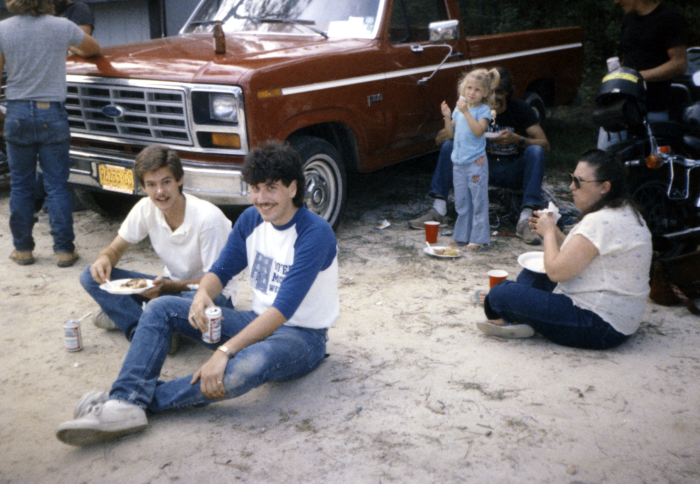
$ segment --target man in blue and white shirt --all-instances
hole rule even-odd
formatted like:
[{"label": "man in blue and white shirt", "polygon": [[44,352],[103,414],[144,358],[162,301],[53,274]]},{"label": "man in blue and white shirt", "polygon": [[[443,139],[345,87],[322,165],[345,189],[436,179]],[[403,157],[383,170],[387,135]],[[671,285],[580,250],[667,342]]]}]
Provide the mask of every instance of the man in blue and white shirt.
[{"label": "man in blue and white shirt", "polygon": [[[149,303],[140,320],[118,378],[110,392],[93,392],[86,394],[75,409],[74,420],[63,423],[57,428],[57,438],[72,445],[88,445],[142,430],[147,426],[146,411],[157,412],[169,409],[206,405],[218,399],[234,398],[268,381],[284,381],[302,377],[317,368],[324,359],[328,330],[339,316],[337,241],[329,224],[304,206],[304,175],[298,155],[287,146],[271,141],[247,155],[243,170],[243,180],[250,185],[253,206],[239,217],[220,256],[201,281],[199,290],[192,302],[176,297],[161,297]],[[204,311],[219,294],[228,281],[248,266],[254,295],[251,312],[222,308],[222,344],[206,344],[200,340],[206,325]],[[192,375],[163,383],[158,381],[172,331],[181,334],[216,350],[210,359]]]}]

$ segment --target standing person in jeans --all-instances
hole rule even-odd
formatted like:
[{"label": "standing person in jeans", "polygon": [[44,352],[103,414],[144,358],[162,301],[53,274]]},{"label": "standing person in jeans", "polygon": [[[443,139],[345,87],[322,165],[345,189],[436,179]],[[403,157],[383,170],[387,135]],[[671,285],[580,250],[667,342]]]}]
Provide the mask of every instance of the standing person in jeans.
[{"label": "standing person in jeans", "polygon": [[70,132],[64,103],[66,98],[66,53],[70,46],[78,47],[84,56],[99,55],[100,45],[69,20],[53,17],[54,9],[51,0],[6,0],[6,6],[15,16],[0,22],[0,70],[7,68],[5,138],[11,174],[10,225],[15,249],[9,257],[21,266],[34,263],[33,215],[37,157],[45,178],[51,233],[59,267],[71,267],[79,259],[74,243],[71,195],[68,186]]},{"label": "standing person in jeans", "polygon": [[[142,313],[142,304],[165,294],[177,294],[191,300],[195,293],[189,287],[198,283],[214,262],[225,245],[232,226],[231,222],[218,207],[208,202],[182,192],[184,173],[181,161],[175,151],[159,145],[154,145],[146,148],[137,155],[134,166],[135,177],[148,196],[140,200],[131,210],[122,224],[116,237],[81,274],[80,283],[102,309],[94,317],[94,324],[103,329],[122,329],[130,342]],[[145,274],[116,267],[128,248],[149,236],[153,249],[165,265],[164,269],[165,277]],[[109,293],[99,287],[108,280],[134,279],[154,279],[154,286],[143,293],[129,296]],[[215,302],[219,307],[234,308],[237,279],[232,278]],[[177,351],[178,339],[173,337],[170,346],[170,353]]]},{"label": "standing person in jeans", "polygon": [[[243,179],[249,186],[253,205],[239,217],[219,258],[201,281],[199,290],[191,303],[184,298],[162,297],[148,304],[138,325],[120,373],[109,392],[93,392],[85,394],[74,411],[74,419],[58,426],[57,439],[72,445],[89,445],[143,430],[147,425],[146,411],[154,412],[190,407],[201,407],[222,399],[237,397],[268,381],[280,382],[303,377],[318,367],[324,359],[328,329],[336,322],[339,312],[337,241],[330,224],[304,206],[305,179],[299,155],[287,145],[271,142],[251,151],[246,157],[242,171]],[[202,334],[206,329],[205,309],[214,305],[214,300],[228,281],[247,267],[254,296],[250,312],[222,308],[221,341],[213,344],[202,342]],[[166,356],[168,340],[174,331],[213,349],[212,357],[192,375],[163,382],[158,379]]]},{"label": "standing person in jeans", "polygon": [[[646,83],[648,119],[653,122],[669,121],[670,100],[672,79],[685,73],[687,62],[687,27],[684,17],[675,10],[657,0],[614,0],[625,12],[622,24],[619,52],[621,66],[637,70]],[[625,139],[627,132],[609,133],[601,128],[598,141],[598,149],[604,149]]]},{"label": "standing person in jeans", "polygon": [[[493,91],[493,103],[496,117],[488,131],[499,133],[497,137],[487,139],[486,151],[489,171],[489,185],[512,189],[523,190],[523,199],[519,221],[515,231],[528,244],[537,245],[541,243],[541,238],[529,229],[528,220],[534,210],[542,206],[541,188],[544,175],[545,159],[550,146],[533,110],[523,101],[512,99],[514,89],[512,77],[509,71],[502,67],[497,67],[500,77],[499,86]],[[425,221],[439,221],[443,226],[447,224],[447,200],[453,181],[451,155],[454,143],[443,129],[437,135],[436,141],[441,147],[437,165],[432,180],[429,194],[434,200],[433,208],[420,217],[409,222],[412,228],[423,230]]]}]

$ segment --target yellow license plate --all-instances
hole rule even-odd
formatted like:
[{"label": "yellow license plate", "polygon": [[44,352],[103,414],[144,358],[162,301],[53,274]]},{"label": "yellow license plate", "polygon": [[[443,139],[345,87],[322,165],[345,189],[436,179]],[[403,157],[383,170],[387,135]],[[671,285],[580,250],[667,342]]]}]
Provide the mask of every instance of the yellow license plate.
[{"label": "yellow license plate", "polygon": [[100,164],[98,167],[99,179],[103,189],[122,193],[133,194],[135,189],[133,170],[128,168],[114,165],[106,165]]}]

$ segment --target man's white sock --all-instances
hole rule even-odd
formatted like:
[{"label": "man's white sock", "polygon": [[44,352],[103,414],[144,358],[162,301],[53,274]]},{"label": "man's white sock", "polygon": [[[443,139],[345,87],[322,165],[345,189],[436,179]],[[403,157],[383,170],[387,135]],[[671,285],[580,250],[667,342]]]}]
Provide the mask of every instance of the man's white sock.
[{"label": "man's white sock", "polygon": [[435,198],[434,201],[433,207],[440,215],[445,216],[447,212],[446,201],[446,200]]},{"label": "man's white sock", "polygon": [[521,222],[530,218],[533,214],[533,209],[529,208],[526,208],[522,210],[522,211],[518,222]]}]

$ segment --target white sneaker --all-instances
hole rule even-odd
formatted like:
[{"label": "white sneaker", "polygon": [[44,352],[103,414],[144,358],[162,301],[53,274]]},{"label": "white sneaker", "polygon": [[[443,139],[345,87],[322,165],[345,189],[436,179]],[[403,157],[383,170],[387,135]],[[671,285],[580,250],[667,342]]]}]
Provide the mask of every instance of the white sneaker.
[{"label": "white sneaker", "polygon": [[86,414],[80,418],[62,423],[58,427],[56,433],[58,439],[67,444],[77,446],[86,446],[114,439],[124,435],[139,432],[147,427],[147,419],[145,410],[134,404],[118,400],[109,400],[104,403],[98,403],[90,406]]},{"label": "white sneaker", "polygon": [[90,409],[91,406],[98,404],[104,404],[108,399],[108,392],[98,391],[93,391],[84,394],[79,402],[75,408],[73,418],[76,419],[83,417]]},{"label": "white sneaker", "polygon": [[101,310],[94,316],[93,322],[95,326],[102,329],[109,330],[117,329],[117,326],[109,316]]}]

